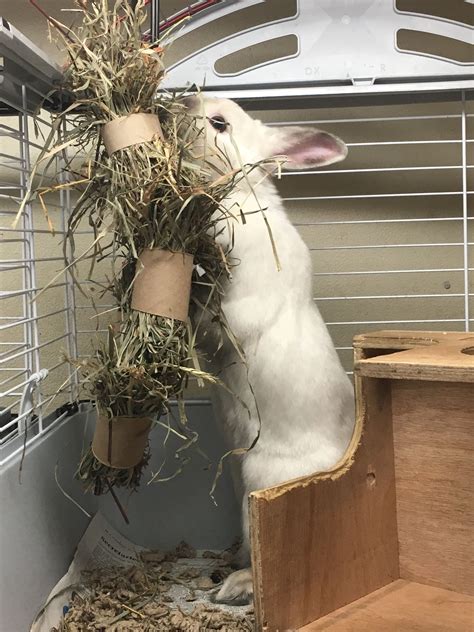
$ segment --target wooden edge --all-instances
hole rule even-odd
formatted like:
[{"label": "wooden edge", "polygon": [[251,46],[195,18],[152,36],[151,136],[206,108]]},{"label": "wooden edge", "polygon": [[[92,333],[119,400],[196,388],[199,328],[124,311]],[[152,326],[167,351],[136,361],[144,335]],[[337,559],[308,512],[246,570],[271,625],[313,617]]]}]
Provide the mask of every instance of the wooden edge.
[{"label": "wooden edge", "polygon": [[362,437],[363,427],[364,413],[361,409],[356,415],[355,425],[353,435],[348,447],[344,455],[332,469],[323,472],[319,472],[306,476],[291,480],[281,484],[261,490],[250,493],[250,499],[270,501],[290,491],[295,488],[307,487],[309,485],[328,480],[336,480],[348,472],[354,461],[356,453]]},{"label": "wooden edge", "polygon": [[474,344],[474,333],[464,332],[455,332],[404,330],[382,330],[356,335],[353,340],[353,344],[354,348],[372,349],[395,349],[402,350],[422,346],[431,346],[436,344],[462,341],[466,342],[466,347],[470,344]]},{"label": "wooden edge", "polygon": [[[365,343],[365,337],[359,337],[360,348],[370,349],[374,351],[378,349],[379,353],[369,352],[368,356],[357,361],[354,368],[354,373],[367,377],[397,379],[413,379],[433,381],[449,381],[474,382],[474,335],[465,332],[433,335],[429,332],[419,332],[416,339],[409,336],[398,337],[399,332],[394,332],[396,336],[386,335],[382,332],[371,338],[369,348]],[[376,341],[380,347],[374,345]]]},{"label": "wooden edge", "polygon": [[472,366],[461,366],[458,364],[451,365],[446,364],[439,366],[413,362],[407,364],[403,362],[397,363],[395,359],[392,361],[388,360],[384,362],[377,358],[372,358],[376,362],[370,361],[361,361],[354,369],[354,373],[364,377],[384,379],[398,379],[446,382],[453,382],[474,383],[474,361]]},{"label": "wooden edge", "polygon": [[263,601],[264,597],[263,592],[263,583],[261,557],[258,544],[261,540],[260,529],[260,522],[258,518],[258,503],[254,493],[251,493],[249,500],[250,532],[251,550],[251,562],[254,592],[253,599],[255,615],[255,628],[256,632],[264,632],[267,628],[263,624],[263,609],[264,611]]},{"label": "wooden edge", "polygon": [[[361,441],[364,425],[364,421],[366,412],[365,407],[365,403],[362,397],[362,382],[357,378],[354,385],[355,397],[355,422],[353,435],[346,451],[340,460],[329,470],[323,472],[319,472],[306,476],[297,478],[275,486],[253,492],[250,495],[251,504],[253,499],[271,500],[280,496],[297,487],[305,487],[312,484],[316,484],[321,481],[338,479],[349,470],[354,461],[356,453]],[[363,349],[354,348],[354,365],[365,357]]]}]

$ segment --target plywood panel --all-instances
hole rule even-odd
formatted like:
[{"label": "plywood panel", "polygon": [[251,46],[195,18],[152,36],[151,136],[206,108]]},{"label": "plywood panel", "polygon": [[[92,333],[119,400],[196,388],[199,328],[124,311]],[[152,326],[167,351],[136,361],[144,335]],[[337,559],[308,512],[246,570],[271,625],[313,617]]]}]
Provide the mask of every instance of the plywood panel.
[{"label": "plywood panel", "polygon": [[426,380],[446,382],[474,382],[474,334],[465,332],[456,333],[436,332],[425,332],[421,334],[412,332],[377,332],[373,334],[357,337],[357,344],[374,348],[386,346],[390,343],[394,352],[390,355],[377,356],[363,359],[356,365],[355,370],[358,374],[369,377],[389,378],[411,380]]},{"label": "plywood panel", "polygon": [[441,589],[401,580],[399,580],[299,630],[300,632],[468,632],[474,628],[474,601],[472,597]]},{"label": "plywood panel", "polygon": [[270,632],[301,626],[386,584],[399,577],[395,506],[395,495],[389,382],[365,380],[363,386],[359,381],[356,386],[364,389],[364,397],[359,397],[358,425],[354,441],[357,447],[363,421],[365,429],[353,466],[341,475],[345,468],[323,475],[312,477],[253,494],[251,500],[253,564],[255,577],[255,593],[258,628]]},{"label": "plywood panel", "polygon": [[392,384],[392,398],[397,496],[397,508],[400,554],[400,571],[402,577],[474,595],[474,390],[471,384],[463,384],[394,380]]}]

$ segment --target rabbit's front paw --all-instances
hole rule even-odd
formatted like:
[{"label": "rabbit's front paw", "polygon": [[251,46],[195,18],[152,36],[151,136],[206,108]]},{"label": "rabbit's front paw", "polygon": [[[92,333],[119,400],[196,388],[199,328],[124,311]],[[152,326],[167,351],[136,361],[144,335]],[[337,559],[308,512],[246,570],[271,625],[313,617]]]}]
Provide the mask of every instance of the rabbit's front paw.
[{"label": "rabbit's front paw", "polygon": [[253,585],[252,572],[251,568],[247,568],[235,572],[228,576],[222,587],[214,597],[214,601],[217,603],[225,603],[231,605],[245,605],[250,603],[253,597]]}]

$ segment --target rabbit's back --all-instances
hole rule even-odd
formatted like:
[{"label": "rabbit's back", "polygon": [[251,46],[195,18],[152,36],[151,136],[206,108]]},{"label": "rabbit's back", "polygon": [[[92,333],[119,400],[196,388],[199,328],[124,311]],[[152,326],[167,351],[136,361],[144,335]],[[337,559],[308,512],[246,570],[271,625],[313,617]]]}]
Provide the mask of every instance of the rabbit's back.
[{"label": "rabbit's back", "polygon": [[[259,213],[250,215],[249,224],[236,226],[234,256],[240,261],[226,290],[222,306],[232,330],[242,345],[247,363],[242,363],[230,345],[224,348],[217,359],[225,381],[239,397],[235,397],[219,390],[217,406],[230,447],[247,447],[256,435],[261,420],[260,438],[254,450],[245,457],[249,464],[255,460],[255,474],[259,481],[258,487],[330,467],[341,457],[349,441],[353,424],[353,398],[351,385],[341,365],[326,327],[312,299],[312,270],[310,253],[296,229],[290,222],[276,193],[270,192],[265,199],[272,236],[281,269],[277,269],[276,259],[265,222]],[[278,471],[264,473],[266,466],[274,458],[279,462]]]}]

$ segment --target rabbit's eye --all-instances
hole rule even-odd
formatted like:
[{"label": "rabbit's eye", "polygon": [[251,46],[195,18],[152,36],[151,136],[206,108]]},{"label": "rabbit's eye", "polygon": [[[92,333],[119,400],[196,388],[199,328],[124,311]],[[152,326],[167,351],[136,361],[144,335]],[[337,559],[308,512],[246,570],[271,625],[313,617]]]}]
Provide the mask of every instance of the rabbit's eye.
[{"label": "rabbit's eye", "polygon": [[214,129],[219,132],[223,132],[227,129],[228,123],[223,117],[219,115],[215,115],[215,116],[208,118],[209,122]]}]

